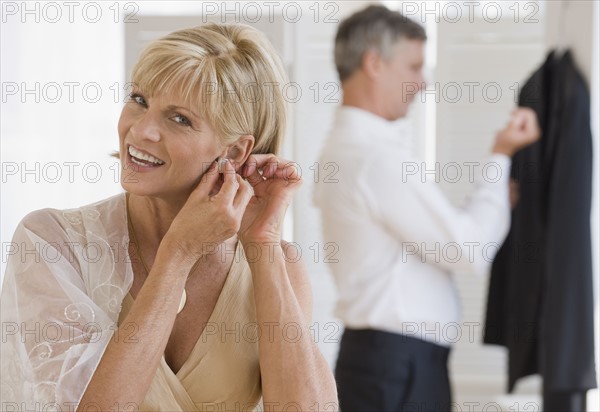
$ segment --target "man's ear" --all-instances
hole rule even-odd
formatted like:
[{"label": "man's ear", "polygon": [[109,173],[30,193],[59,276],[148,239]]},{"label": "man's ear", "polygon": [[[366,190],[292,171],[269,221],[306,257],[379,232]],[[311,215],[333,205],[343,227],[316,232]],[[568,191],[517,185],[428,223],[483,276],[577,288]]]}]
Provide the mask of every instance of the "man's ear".
[{"label": "man's ear", "polygon": [[250,155],[254,147],[255,140],[253,135],[242,135],[237,141],[228,147],[226,157],[232,162],[237,172],[245,162]]},{"label": "man's ear", "polygon": [[372,50],[368,50],[363,54],[362,61],[362,68],[368,78],[372,79],[377,77],[382,65],[382,58],[380,54],[376,51]]}]

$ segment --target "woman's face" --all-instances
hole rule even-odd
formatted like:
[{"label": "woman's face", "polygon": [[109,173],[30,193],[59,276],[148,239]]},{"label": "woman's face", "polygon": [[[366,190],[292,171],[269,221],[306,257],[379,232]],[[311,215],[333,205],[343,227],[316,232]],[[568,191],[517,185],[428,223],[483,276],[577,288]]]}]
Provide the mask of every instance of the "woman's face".
[{"label": "woman's face", "polygon": [[191,110],[176,93],[170,92],[158,94],[150,98],[139,90],[134,90],[128,103],[124,106],[118,125],[122,171],[121,176],[121,184],[126,191],[140,195],[146,195],[166,198],[188,196],[214,160],[226,152],[226,147],[222,145],[214,131],[208,123]]}]

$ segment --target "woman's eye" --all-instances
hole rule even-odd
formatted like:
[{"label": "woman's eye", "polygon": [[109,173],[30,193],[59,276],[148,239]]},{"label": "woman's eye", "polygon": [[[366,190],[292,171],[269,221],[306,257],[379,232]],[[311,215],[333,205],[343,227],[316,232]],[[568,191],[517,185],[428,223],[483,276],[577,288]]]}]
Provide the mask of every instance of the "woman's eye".
[{"label": "woman's eye", "polygon": [[186,126],[190,126],[192,125],[190,121],[184,116],[177,114],[172,118],[174,118],[176,122],[182,125]]},{"label": "woman's eye", "polygon": [[145,100],[144,97],[138,94],[134,93],[133,92],[130,96],[130,101],[134,102],[140,105],[145,106],[147,105]]}]

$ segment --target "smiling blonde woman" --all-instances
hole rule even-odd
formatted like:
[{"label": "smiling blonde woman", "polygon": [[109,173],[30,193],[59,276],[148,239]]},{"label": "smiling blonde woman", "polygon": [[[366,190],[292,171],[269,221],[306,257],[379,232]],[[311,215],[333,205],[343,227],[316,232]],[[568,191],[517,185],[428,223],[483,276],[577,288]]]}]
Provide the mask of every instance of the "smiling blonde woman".
[{"label": "smiling blonde woman", "polygon": [[118,128],[123,193],[80,208],[68,210],[45,209],[30,213],[20,222],[12,242],[28,254],[10,256],[2,290],[1,319],[3,324],[1,410],[135,410],[168,411],[251,410],[262,400],[266,410],[337,410],[337,396],[332,373],[311,337],[311,294],[306,270],[295,254],[288,258],[286,244],[281,238],[282,219],[301,179],[291,162],[275,157],[285,130],[285,104],[281,91],[286,76],[276,53],[262,34],[244,25],[208,25],[174,32],[148,45],[133,70],[131,99],[123,108]]}]

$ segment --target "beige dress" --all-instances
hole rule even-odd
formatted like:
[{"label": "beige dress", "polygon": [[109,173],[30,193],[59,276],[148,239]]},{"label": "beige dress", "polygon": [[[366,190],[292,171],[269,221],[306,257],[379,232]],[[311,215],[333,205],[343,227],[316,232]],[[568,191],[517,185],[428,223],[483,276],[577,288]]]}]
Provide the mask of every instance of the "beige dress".
[{"label": "beige dress", "polygon": [[[213,311],[189,357],[177,373],[173,373],[163,356],[147,394],[139,411],[252,411],[260,399],[261,392],[256,315],[251,273],[243,253],[243,249],[238,241],[233,263]],[[124,320],[133,303],[133,297],[127,292],[119,318],[119,324]]]}]

